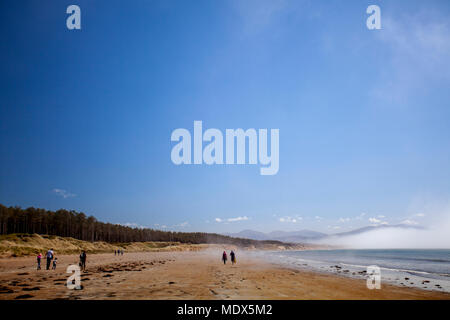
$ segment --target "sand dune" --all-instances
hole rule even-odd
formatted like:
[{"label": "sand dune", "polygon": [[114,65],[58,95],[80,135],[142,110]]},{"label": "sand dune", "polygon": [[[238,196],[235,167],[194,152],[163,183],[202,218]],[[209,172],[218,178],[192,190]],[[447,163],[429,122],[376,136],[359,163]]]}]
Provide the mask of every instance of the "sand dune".
[{"label": "sand dune", "polygon": [[92,242],[80,240],[68,237],[63,237],[51,235],[27,234],[12,234],[0,236],[0,257],[10,257],[35,256],[39,253],[44,254],[49,248],[53,248],[58,254],[78,254],[82,249],[89,253],[111,253],[118,249],[128,252],[147,252],[170,251],[191,251],[202,250],[211,246],[204,244],[185,244],[177,242],[166,242],[158,241],[119,243],[109,243],[101,241]]}]

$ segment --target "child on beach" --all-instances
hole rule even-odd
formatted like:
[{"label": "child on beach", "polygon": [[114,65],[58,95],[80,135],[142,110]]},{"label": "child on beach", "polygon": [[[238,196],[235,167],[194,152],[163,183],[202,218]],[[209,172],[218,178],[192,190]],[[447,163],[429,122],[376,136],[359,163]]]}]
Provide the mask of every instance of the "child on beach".
[{"label": "child on beach", "polygon": [[57,262],[57,258],[55,257],[53,261],[52,269],[55,270],[56,268]]},{"label": "child on beach", "polygon": [[41,270],[41,263],[42,255],[40,252],[37,256],[37,270]]}]

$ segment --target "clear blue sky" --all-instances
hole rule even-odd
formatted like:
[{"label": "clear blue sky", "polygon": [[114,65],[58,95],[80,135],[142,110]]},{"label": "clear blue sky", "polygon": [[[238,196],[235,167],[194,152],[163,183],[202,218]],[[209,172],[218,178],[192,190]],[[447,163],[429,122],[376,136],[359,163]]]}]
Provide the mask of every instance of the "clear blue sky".
[{"label": "clear blue sky", "polygon": [[[450,1],[267,1],[121,1],[75,0],[71,1],[1,1],[0,11],[0,200],[2,204],[82,211],[103,221],[177,230],[227,232],[249,228],[262,231],[311,229],[328,232],[341,231],[373,223],[427,223],[450,200]],[[192,129],[194,120],[202,120],[205,128],[278,128],[280,132],[280,169],[276,176],[260,176],[259,166],[176,166],[170,161],[171,133],[176,128]],[[372,3],[381,7],[382,30],[367,30],[365,9]],[[66,27],[66,7],[75,3],[81,7],[81,30],[70,31]]]}]

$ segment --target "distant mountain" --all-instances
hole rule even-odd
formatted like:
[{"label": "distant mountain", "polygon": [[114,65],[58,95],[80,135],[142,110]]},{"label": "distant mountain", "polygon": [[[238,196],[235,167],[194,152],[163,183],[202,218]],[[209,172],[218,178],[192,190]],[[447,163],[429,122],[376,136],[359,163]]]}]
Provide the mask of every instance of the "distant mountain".
[{"label": "distant mountain", "polygon": [[255,240],[270,240],[267,234],[260,232],[248,229],[244,230],[243,230],[237,233],[228,233],[224,235],[226,235],[239,238],[243,238]]},{"label": "distant mountain", "polygon": [[422,229],[421,227],[402,224],[396,225],[389,225],[367,226],[350,231],[333,234],[327,234],[306,229],[298,231],[293,231],[289,232],[285,231],[273,231],[269,233],[265,233],[249,229],[241,231],[237,233],[226,233],[225,235],[232,237],[249,239],[254,240],[272,240],[290,243],[303,243],[314,242],[315,240],[332,239],[353,235],[360,234],[374,230],[393,228],[418,229]]},{"label": "distant mountain", "polygon": [[267,234],[271,237],[297,237],[295,236],[306,238],[318,238],[322,237],[327,236],[327,234],[310,230],[305,229],[303,230],[290,232],[282,231],[274,231]]},{"label": "distant mountain", "polygon": [[233,237],[241,238],[245,238],[255,240],[275,240],[285,242],[301,243],[326,237],[328,236],[327,234],[305,229],[306,230],[294,231],[290,232],[284,231],[274,231],[269,233],[265,233],[252,230],[244,230],[240,232],[236,233],[227,233],[226,235]]}]

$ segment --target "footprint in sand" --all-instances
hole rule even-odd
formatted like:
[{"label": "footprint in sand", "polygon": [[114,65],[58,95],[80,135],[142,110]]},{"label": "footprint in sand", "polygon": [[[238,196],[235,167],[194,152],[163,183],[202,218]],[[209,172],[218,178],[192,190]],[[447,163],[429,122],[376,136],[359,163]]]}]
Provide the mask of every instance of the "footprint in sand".
[{"label": "footprint in sand", "polygon": [[210,289],[210,292],[215,295],[217,295],[219,294],[214,291],[215,290]]},{"label": "footprint in sand", "polygon": [[31,288],[23,288],[22,291],[35,291],[40,290],[40,287],[35,287]]},{"label": "footprint in sand", "polygon": [[15,297],[14,299],[26,299],[31,298],[34,296],[27,294],[23,294],[25,295],[20,295]]},{"label": "footprint in sand", "polygon": [[12,289],[5,286],[1,286],[0,289],[0,294],[9,294],[15,292]]}]

